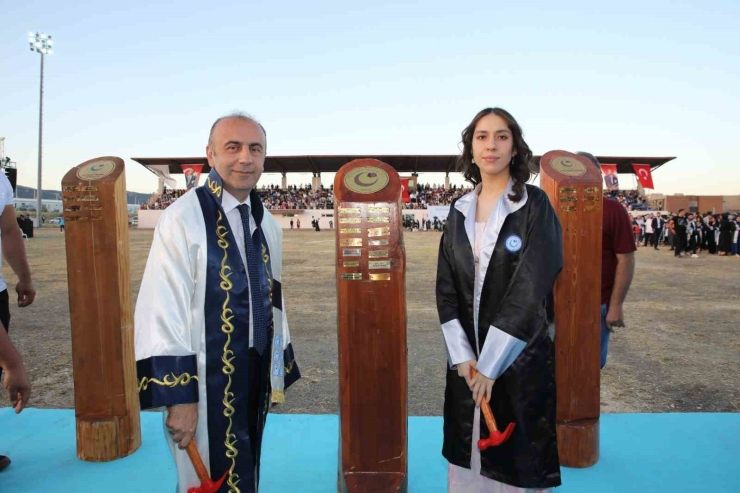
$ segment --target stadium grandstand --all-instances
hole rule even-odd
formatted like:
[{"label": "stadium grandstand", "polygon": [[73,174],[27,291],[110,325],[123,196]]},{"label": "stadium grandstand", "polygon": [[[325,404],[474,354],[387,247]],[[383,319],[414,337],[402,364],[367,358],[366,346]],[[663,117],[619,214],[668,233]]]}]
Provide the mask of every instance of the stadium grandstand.
[{"label": "stadium grandstand", "polygon": [[[310,156],[266,156],[264,173],[278,173],[282,175],[282,184],[257,188],[263,203],[269,209],[284,228],[289,228],[292,220],[296,226],[299,220],[304,228],[310,226],[312,220],[319,220],[321,228],[327,228],[334,217],[334,203],[333,186],[322,184],[321,174],[335,173],[345,164],[353,160],[365,158],[380,160],[394,167],[401,177],[409,179],[408,195],[404,194],[404,217],[412,221],[423,221],[446,218],[450,203],[471,189],[450,183],[450,174],[455,172],[458,155],[411,155],[337,156],[314,155]],[[163,210],[185,193],[190,186],[196,186],[201,175],[206,175],[211,171],[206,157],[131,158],[159,177],[158,189],[147,202],[140,206],[138,223],[140,228],[153,228]],[[651,172],[675,158],[597,156],[601,163],[614,165],[619,174],[635,174],[632,164],[649,164]],[[637,192],[628,191],[615,193],[627,207],[637,206],[642,208],[646,201],[642,190],[639,186]],[[441,173],[445,173],[445,183],[440,185],[419,184],[417,179],[420,173]],[[288,186],[287,173],[311,173],[313,177],[310,184]],[[176,177],[181,174],[185,179],[183,188],[178,188]],[[535,156],[534,162],[539,163],[539,156]]]}]

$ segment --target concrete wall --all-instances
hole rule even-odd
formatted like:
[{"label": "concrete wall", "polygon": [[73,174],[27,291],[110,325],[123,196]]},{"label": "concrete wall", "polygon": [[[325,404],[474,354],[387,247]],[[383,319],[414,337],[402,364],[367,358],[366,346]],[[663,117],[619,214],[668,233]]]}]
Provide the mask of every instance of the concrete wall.
[{"label": "concrete wall", "polygon": [[740,212],[740,194],[735,196],[723,196],[723,210],[729,212],[736,212],[734,213]]},{"label": "concrete wall", "polygon": [[680,209],[703,214],[707,212],[719,213],[727,210],[725,206],[723,196],[706,196],[684,195],[668,195],[665,200],[664,209],[674,212],[676,212]]}]

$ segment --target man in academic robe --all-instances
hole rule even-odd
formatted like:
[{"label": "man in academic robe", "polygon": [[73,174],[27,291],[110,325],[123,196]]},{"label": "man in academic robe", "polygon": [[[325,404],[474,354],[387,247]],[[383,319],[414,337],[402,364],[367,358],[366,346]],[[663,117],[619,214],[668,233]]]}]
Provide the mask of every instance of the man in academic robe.
[{"label": "man in academic robe", "polygon": [[264,170],[266,135],[262,126],[249,116],[237,112],[214,122],[206,150],[211,171],[204,185],[190,190],[163,212],[156,229],[138,297],[135,316],[135,342],[141,409],[164,407],[165,436],[177,467],[178,493],[186,493],[189,487],[201,485],[185,449],[193,438],[213,481],[227,476],[218,492],[249,493],[258,492],[260,456],[266,416],[270,405],[284,401],[284,390],[300,376],[292,351],[281,286],[282,232],[274,217],[264,208],[254,188]]},{"label": "man in academic robe", "polygon": [[683,257],[683,253],[686,251],[687,239],[687,230],[688,222],[686,216],[685,218],[686,213],[684,209],[679,209],[678,214],[674,219],[674,235],[675,249],[674,256],[679,258]]}]

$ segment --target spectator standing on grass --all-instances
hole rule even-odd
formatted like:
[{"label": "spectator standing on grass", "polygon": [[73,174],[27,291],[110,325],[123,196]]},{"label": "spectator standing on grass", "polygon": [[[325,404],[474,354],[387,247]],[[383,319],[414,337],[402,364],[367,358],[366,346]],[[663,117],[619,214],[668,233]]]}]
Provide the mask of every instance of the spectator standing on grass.
[{"label": "spectator standing on grass", "polygon": [[660,242],[665,224],[665,222],[659,214],[651,220],[651,227],[653,230],[653,234],[652,243],[651,243],[655,250],[658,250],[658,246]]},{"label": "spectator standing on grass", "polygon": [[734,230],[733,226],[730,222],[728,213],[722,213],[719,225],[719,256],[725,256],[730,255],[732,250],[731,246],[733,237]]},{"label": "spectator standing on grass", "polygon": [[674,256],[681,259],[683,253],[686,249],[687,239],[687,228],[688,222],[686,216],[685,218],[686,213],[684,209],[679,209],[678,214],[674,219],[674,243],[675,247]]},{"label": "spectator standing on grass", "polygon": [[648,246],[648,244],[652,245],[652,238],[654,233],[653,222],[653,214],[650,214],[644,218],[644,230],[645,232],[643,238],[643,246]]},{"label": "spectator standing on grass", "polygon": [[693,213],[689,213],[687,217],[687,251],[691,251],[691,258],[698,258],[697,251],[698,246],[697,241],[698,240],[697,231],[696,219]]},{"label": "spectator standing on grass", "polygon": [[[610,334],[614,331],[614,327],[625,327],[623,305],[634,274],[636,245],[633,240],[628,212],[617,201],[604,196],[602,210],[603,217],[602,230],[601,308],[601,353],[600,364],[602,369],[606,364]],[[599,162],[592,154],[581,152],[576,153],[587,158],[598,168],[602,168]]]},{"label": "spectator standing on grass", "polygon": [[635,244],[637,248],[640,244],[641,228],[637,220],[633,219],[632,223],[634,238]]},{"label": "spectator standing on grass", "polygon": [[713,215],[709,215],[706,219],[705,226],[704,225],[706,243],[708,252],[713,255],[717,253],[717,244],[715,235],[716,227],[717,227],[715,218]]},{"label": "spectator standing on grass", "polygon": [[65,230],[65,223],[64,216],[62,216],[61,215],[59,224],[60,228],[60,232],[64,232]]},{"label": "spectator standing on grass", "polygon": [[[32,281],[21,230],[16,219],[12,187],[5,173],[0,173],[0,202],[3,208],[0,218],[0,267],[2,266],[1,259],[4,257],[19,280],[16,285],[17,301],[19,307],[26,307],[33,302],[36,294]],[[0,355],[0,380],[10,393],[11,402],[19,413],[26,404],[31,391],[20,356],[15,351],[7,335],[10,320],[9,301],[9,296],[6,282],[0,273],[0,321],[2,325],[0,340],[4,341],[2,350],[4,354]],[[10,460],[4,456],[0,456],[0,471],[10,464]],[[18,397],[13,393],[22,394],[20,402]],[[3,381],[3,369],[7,370]]]}]

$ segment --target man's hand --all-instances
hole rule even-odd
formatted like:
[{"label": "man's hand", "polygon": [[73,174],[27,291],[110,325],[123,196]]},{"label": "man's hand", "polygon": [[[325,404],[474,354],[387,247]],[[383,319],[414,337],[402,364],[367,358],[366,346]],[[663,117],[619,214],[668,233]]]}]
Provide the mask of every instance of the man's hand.
[{"label": "man's hand", "polygon": [[36,295],[36,292],[32,282],[29,280],[25,281],[19,281],[16,285],[16,292],[18,296],[18,307],[24,307],[28,306],[33,303]]},{"label": "man's hand", "polygon": [[624,321],[623,306],[620,304],[610,304],[605,320],[608,331],[613,331],[613,327],[625,327]]},{"label": "man's hand", "polygon": [[4,375],[3,386],[7,389],[11,405],[17,414],[21,412],[28,404],[31,392],[31,385],[22,362],[17,363],[4,369]]},{"label": "man's hand", "polygon": [[167,429],[172,436],[173,441],[177,443],[180,449],[185,449],[192,439],[196,429],[198,416],[197,403],[191,403],[178,405],[168,407],[168,416],[166,422]]},{"label": "man's hand", "polygon": [[485,397],[486,402],[490,401],[492,393],[492,388],[495,382],[495,380],[490,379],[479,372],[478,372],[473,379],[471,388],[473,393],[473,397],[476,402],[476,406],[479,407]]},{"label": "man's hand", "polygon": [[464,362],[457,365],[458,376],[465,378],[467,384],[472,392],[472,380],[470,368],[476,368],[477,361],[473,360],[468,361]]}]

